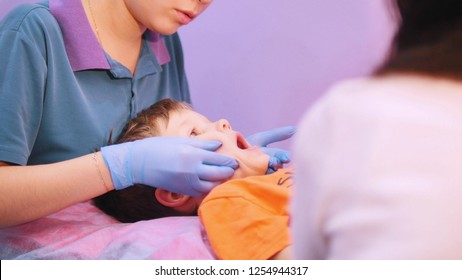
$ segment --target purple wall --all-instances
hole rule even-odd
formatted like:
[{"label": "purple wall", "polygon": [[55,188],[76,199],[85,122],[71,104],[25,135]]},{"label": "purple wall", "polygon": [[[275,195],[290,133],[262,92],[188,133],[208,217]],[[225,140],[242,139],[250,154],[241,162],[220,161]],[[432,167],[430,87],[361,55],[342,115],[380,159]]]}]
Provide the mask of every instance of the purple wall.
[{"label": "purple wall", "polygon": [[[195,107],[212,119],[227,118],[235,128],[247,135],[253,132],[279,126],[298,123],[304,111],[331,85],[338,80],[368,74],[382,60],[387,48],[393,28],[386,0],[291,0],[287,1],[265,0],[240,0],[224,1],[216,1],[197,21],[180,30],[187,59],[187,69]],[[277,146],[290,147],[290,140]]]},{"label": "purple wall", "polygon": [[[245,136],[253,132],[297,123],[306,109],[334,82],[346,78],[366,75],[381,61],[386,51],[393,28],[386,4],[388,0],[291,0],[287,1],[265,0],[220,0],[214,2],[208,10],[194,22],[180,30],[183,41],[187,70],[194,103],[197,110],[212,119],[227,118],[236,130],[241,130]],[[24,2],[34,2],[30,0],[0,0],[0,16],[16,4]],[[290,148],[290,141],[276,145],[285,148]]]}]

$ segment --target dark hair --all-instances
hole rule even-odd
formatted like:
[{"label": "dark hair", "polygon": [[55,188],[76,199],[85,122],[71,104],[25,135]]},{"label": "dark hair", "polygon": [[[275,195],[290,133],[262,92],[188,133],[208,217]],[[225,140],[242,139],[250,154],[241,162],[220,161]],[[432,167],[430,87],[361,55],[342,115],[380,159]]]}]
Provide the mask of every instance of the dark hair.
[{"label": "dark hair", "polygon": [[[127,188],[118,191],[114,190],[97,197],[93,199],[95,205],[104,212],[122,222],[134,222],[142,220],[147,220],[171,216],[185,216],[186,214],[177,212],[175,209],[165,206],[158,202],[154,194],[155,188],[140,184],[136,184]],[[162,125],[166,126],[169,120],[169,116],[171,112],[183,110],[193,110],[188,104],[168,99],[163,99],[140,112],[134,119],[130,120],[124,128],[119,138],[115,143],[120,143],[132,141],[160,135],[159,129]],[[197,215],[197,213],[193,213],[190,215]]]},{"label": "dark hair", "polygon": [[375,73],[379,75],[394,72],[405,72],[458,79],[462,79],[462,1],[458,0],[395,0],[395,10],[397,11],[400,21],[399,27],[393,41],[388,59]]}]

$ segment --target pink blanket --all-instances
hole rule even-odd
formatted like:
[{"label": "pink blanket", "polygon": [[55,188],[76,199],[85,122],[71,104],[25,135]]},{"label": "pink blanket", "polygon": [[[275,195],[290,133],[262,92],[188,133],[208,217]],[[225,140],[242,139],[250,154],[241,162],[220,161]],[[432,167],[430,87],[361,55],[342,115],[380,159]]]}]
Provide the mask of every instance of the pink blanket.
[{"label": "pink blanket", "polygon": [[85,202],[70,207],[50,216],[18,226],[0,229],[0,259],[154,259],[214,259],[205,232],[199,221],[198,217],[173,217],[127,224],[120,223],[103,213],[89,202]]}]

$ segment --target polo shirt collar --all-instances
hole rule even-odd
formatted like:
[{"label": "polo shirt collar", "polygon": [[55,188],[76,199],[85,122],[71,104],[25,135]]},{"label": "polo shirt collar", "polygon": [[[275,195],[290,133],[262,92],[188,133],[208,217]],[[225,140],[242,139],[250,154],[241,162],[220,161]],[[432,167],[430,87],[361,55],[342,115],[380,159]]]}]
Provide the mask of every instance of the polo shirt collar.
[{"label": "polo shirt collar", "polygon": [[[62,30],[65,46],[73,71],[93,69],[110,69],[111,67],[107,59],[104,51],[98,41],[87,19],[81,0],[49,0],[50,11],[58,22]],[[170,61],[170,57],[164,41],[160,35],[150,31],[146,31],[150,34],[144,38],[147,38],[159,64],[162,65]]]}]

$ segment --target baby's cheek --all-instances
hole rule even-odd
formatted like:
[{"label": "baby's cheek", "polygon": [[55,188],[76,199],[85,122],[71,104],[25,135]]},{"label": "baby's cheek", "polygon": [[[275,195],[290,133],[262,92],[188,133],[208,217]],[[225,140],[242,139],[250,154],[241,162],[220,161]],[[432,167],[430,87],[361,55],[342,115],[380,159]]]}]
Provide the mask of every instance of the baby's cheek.
[{"label": "baby's cheek", "polygon": [[229,156],[233,158],[236,158],[236,149],[233,149],[226,140],[220,139],[214,139],[221,142],[223,144],[215,151],[218,153]]},{"label": "baby's cheek", "polygon": [[230,141],[220,134],[215,132],[206,132],[208,133],[201,134],[196,137],[198,139],[208,141],[218,141],[222,143],[222,144],[215,152],[225,155],[232,156],[232,158],[234,153],[232,150],[230,146]]}]

